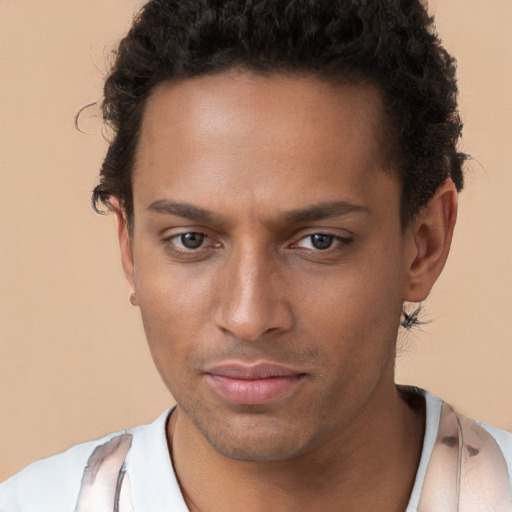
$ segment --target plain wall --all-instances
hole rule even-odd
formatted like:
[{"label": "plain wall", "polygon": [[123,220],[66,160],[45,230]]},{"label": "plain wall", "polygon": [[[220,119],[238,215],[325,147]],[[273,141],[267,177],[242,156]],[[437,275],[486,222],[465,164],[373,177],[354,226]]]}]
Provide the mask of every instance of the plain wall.
[{"label": "plain wall", "polygon": [[[0,481],[33,460],[61,451],[75,443],[102,436],[108,432],[150,421],[172,402],[149,358],[138,310],[128,303],[129,290],[120,267],[113,218],[94,215],[88,202],[106,146],[100,136],[101,122],[89,113],[83,122],[86,136],[73,129],[74,115],[81,106],[99,99],[109,53],[131,22],[133,10],[142,3],[135,0],[0,0],[0,398]],[[437,16],[437,27],[448,49],[458,57],[462,113],[465,124],[464,149],[476,157],[468,166],[467,189],[460,197],[459,221],[449,262],[424,310],[431,323],[399,340],[398,381],[426,387],[466,413],[509,430],[512,426],[512,347],[510,342],[512,290],[512,177],[509,153],[512,137],[512,41],[510,29],[512,6],[510,0],[437,0],[430,8]]]}]

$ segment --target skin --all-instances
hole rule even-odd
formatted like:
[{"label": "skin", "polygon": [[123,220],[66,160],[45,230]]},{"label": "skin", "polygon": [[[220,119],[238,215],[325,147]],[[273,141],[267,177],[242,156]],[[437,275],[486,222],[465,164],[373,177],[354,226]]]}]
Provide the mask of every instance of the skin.
[{"label": "skin", "polygon": [[[457,192],[449,179],[404,233],[400,221],[400,184],[384,160],[378,137],[382,109],[378,92],[370,86],[328,84],[306,76],[258,75],[235,71],[158,86],[145,110],[133,178],[134,224],[130,232],[124,213],[114,198],[124,272],[136,294],[153,360],[179,407],[167,427],[173,460],[190,511],[405,510],[420,455],[424,421],[423,412],[409,409],[394,385],[395,344],[403,300],[418,301],[427,296],[446,261],[455,220]],[[223,363],[278,363],[301,375],[288,393],[264,404],[236,403],[220,395],[212,385],[208,368]],[[205,235],[197,249],[185,248],[183,234]],[[312,235],[326,235],[327,249],[316,248]]]}]

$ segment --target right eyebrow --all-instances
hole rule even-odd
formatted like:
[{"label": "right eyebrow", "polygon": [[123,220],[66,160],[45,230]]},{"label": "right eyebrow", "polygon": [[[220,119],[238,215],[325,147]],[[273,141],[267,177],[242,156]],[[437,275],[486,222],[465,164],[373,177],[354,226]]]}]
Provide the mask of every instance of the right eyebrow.
[{"label": "right eyebrow", "polygon": [[156,213],[176,216],[199,222],[211,222],[215,220],[214,214],[210,211],[203,208],[192,205],[193,204],[175,202],[165,199],[160,199],[151,203],[147,208],[148,211]]}]

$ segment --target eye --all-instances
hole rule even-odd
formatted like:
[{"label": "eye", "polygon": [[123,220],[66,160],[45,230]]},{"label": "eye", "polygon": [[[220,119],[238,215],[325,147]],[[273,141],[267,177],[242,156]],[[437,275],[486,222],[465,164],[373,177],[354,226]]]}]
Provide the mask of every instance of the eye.
[{"label": "eye", "polygon": [[176,242],[184,248],[192,250],[200,248],[203,244],[205,239],[205,235],[201,233],[192,232],[190,233],[185,233],[174,237],[175,244]]},{"label": "eye", "polygon": [[198,232],[185,232],[168,237],[163,240],[172,250],[178,253],[185,253],[196,252],[202,249],[215,245],[211,239],[206,234]]},{"label": "eye", "polygon": [[322,251],[330,249],[334,243],[338,242],[338,243],[348,241],[341,237],[333,235],[321,233],[316,233],[307,236],[303,238],[298,242],[294,245],[306,249],[314,250],[318,250]]},{"label": "eye", "polygon": [[187,231],[179,233],[175,233],[160,240],[166,252],[173,260],[184,262],[190,262],[201,261],[208,258],[218,249],[222,247],[222,242],[203,232],[197,231]]},{"label": "eye", "polygon": [[334,240],[334,236],[330,235],[322,234],[315,234],[310,236],[311,245],[315,248],[319,250],[323,250],[327,249],[331,247]]}]

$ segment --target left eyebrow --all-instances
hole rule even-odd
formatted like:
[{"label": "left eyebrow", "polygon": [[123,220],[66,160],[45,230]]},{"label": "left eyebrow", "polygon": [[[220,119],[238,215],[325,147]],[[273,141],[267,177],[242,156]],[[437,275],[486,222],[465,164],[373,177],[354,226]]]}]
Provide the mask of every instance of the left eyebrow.
[{"label": "left eyebrow", "polygon": [[301,223],[321,220],[344,216],[348,214],[356,212],[367,213],[371,213],[370,208],[344,201],[337,201],[314,205],[304,208],[292,210],[284,213],[283,216],[284,220],[289,223]]}]

